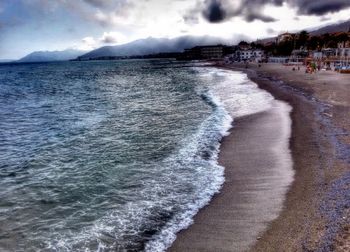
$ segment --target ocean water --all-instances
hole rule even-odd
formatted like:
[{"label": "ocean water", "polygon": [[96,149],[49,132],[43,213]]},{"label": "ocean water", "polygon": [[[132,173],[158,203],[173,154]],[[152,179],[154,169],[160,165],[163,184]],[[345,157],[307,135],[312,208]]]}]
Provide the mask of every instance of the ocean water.
[{"label": "ocean water", "polygon": [[126,61],[71,62],[5,65],[0,66],[0,251],[164,251],[175,240],[177,232],[191,224],[193,216],[219,191],[224,181],[224,168],[216,164],[221,139],[230,129],[233,118],[258,112],[268,108],[272,97],[267,93],[260,90],[241,73],[205,67],[194,67],[187,64],[165,60],[132,60]]}]

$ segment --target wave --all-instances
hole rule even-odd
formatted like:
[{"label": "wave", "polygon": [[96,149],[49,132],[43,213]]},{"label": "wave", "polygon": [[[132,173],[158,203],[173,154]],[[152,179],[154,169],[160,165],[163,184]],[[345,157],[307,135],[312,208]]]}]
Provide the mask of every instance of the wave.
[{"label": "wave", "polygon": [[210,167],[206,174],[212,178],[209,183],[199,183],[199,185],[206,185],[198,188],[197,197],[194,201],[186,206],[181,214],[173,217],[153,239],[146,244],[146,251],[163,251],[170,247],[176,238],[176,233],[190,226],[193,222],[194,215],[202,208],[209,203],[214,194],[219,192],[224,182],[224,168],[217,163],[221,139],[228,134],[229,130],[232,126],[233,118],[236,118],[265,111],[271,108],[274,100],[273,96],[267,92],[258,88],[257,84],[249,80],[246,74],[213,68],[200,68],[196,69],[200,76],[209,87],[211,91],[203,92],[200,95],[205,102],[212,107],[213,112],[209,118],[203,122],[198,132],[192,138],[187,146],[181,150],[180,155],[176,158],[185,159],[187,155],[194,158],[191,162],[207,162]]},{"label": "wave", "polygon": [[201,78],[205,80],[206,83],[211,83],[210,88],[214,95],[221,98],[220,99],[222,103],[233,118],[237,118],[265,111],[270,109],[275,98],[268,92],[258,88],[257,84],[251,81],[246,74],[238,71],[234,72],[229,70],[210,68],[199,68]]},{"label": "wave", "polygon": [[[122,62],[117,64],[122,70],[115,80],[115,65],[105,64],[62,67],[68,74],[62,77],[56,66],[50,67],[50,78],[45,80],[46,73],[40,70],[36,76],[50,83],[46,88],[58,87],[57,96],[40,97],[41,114],[36,115],[37,110],[30,106],[9,119],[21,120],[23,113],[34,115],[34,124],[22,125],[23,129],[37,133],[43,137],[28,138],[27,145],[14,141],[22,149],[33,151],[36,157],[24,166],[26,170],[33,169],[38,176],[26,176],[29,193],[35,192],[35,201],[15,189],[7,194],[10,203],[15,197],[24,207],[17,212],[8,213],[9,219],[16,215],[22,216],[17,223],[10,223],[15,237],[19,229],[28,234],[17,247],[35,250],[68,251],[162,251],[169,247],[176,237],[176,233],[190,225],[195,214],[220,190],[224,180],[224,169],[217,162],[221,138],[228,134],[233,118],[265,108],[270,98],[259,90],[240,73],[226,72],[212,68],[196,67],[192,69],[180,68],[175,71],[145,71],[141,69],[148,64],[141,61],[132,62]],[[30,88],[41,94],[35,83],[42,83],[34,79],[30,82]],[[17,162],[33,156],[30,151],[23,159],[13,158]],[[46,111],[48,100],[54,110]],[[68,98],[62,103],[61,96],[64,92]],[[6,178],[11,183],[20,176]],[[33,98],[23,100],[20,106],[29,102]],[[48,117],[51,128],[46,128]],[[58,85],[61,83],[71,83],[71,85]],[[83,81],[76,81],[83,77]]]},{"label": "wave", "polygon": [[209,91],[205,91],[198,95],[212,108],[212,113],[200,124],[196,133],[186,138],[181,142],[179,150],[158,164],[147,168],[141,167],[138,173],[144,173],[143,177],[134,178],[136,184],[140,181],[144,185],[135,191],[133,196],[138,198],[124,205],[110,206],[114,209],[104,217],[96,220],[93,225],[88,227],[77,233],[69,232],[62,236],[58,235],[46,243],[45,247],[52,250],[65,251],[116,251],[138,251],[142,250],[155,252],[166,250],[174,241],[178,232],[192,224],[194,215],[203,207],[208,204],[214,194],[219,192],[224,182],[224,167],[218,165],[217,161],[221,139],[227,135],[233,120],[219,100]]},{"label": "wave", "polygon": [[208,90],[197,90],[197,95],[201,97],[204,102],[211,107],[211,113],[197,128],[196,132],[183,138],[177,151],[160,162],[145,165],[134,172],[137,176],[130,177],[131,184],[136,188],[131,188],[124,198],[133,198],[124,205],[110,205],[111,210],[105,217],[94,220],[94,225],[85,228],[78,233],[68,233],[63,237],[57,236],[49,242],[47,248],[62,251],[74,250],[79,251],[150,251],[154,252],[165,251],[175,241],[177,232],[190,226],[193,222],[193,218],[201,208],[208,204],[214,195],[220,191],[224,182],[224,168],[218,164],[218,156],[220,149],[220,143],[223,137],[228,135],[234,118],[263,111],[270,107],[273,97],[268,93],[257,88],[256,84],[248,80],[244,74],[223,71],[221,70],[200,68],[198,71],[201,78],[206,78],[203,82],[208,84]]},{"label": "wave", "polygon": [[[220,166],[217,161],[219,152],[220,142],[223,137],[229,134],[229,130],[232,126],[233,119],[228,113],[217,97],[215,97],[210,91],[200,94],[203,100],[212,107],[213,113],[201,125],[197,133],[187,142],[185,147],[181,149],[179,154],[170,158],[170,161],[184,165],[184,162],[188,162],[186,165],[197,166],[201,173],[206,175],[201,181],[197,181],[197,190],[193,199],[184,206],[182,212],[174,216],[162,229],[159,233],[154,236],[145,246],[145,251],[154,252],[163,251],[170,247],[176,238],[176,233],[190,226],[193,222],[193,218],[199,210],[209,203],[214,194],[219,192],[224,182],[224,167]],[[195,183],[194,180],[189,182]]]}]

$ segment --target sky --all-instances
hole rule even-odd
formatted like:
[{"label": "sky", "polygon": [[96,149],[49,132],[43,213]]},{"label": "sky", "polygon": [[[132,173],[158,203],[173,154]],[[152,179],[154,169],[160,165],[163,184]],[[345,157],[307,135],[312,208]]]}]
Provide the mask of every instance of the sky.
[{"label": "sky", "polygon": [[60,50],[70,49],[91,50],[106,45],[123,44],[138,39],[151,37],[160,38],[171,38],[188,35],[195,36],[209,35],[234,41],[238,37],[242,37],[248,40],[254,40],[277,35],[282,32],[314,28],[342,21],[348,20],[350,16],[350,0],[0,0],[0,59],[18,59],[33,51]]}]

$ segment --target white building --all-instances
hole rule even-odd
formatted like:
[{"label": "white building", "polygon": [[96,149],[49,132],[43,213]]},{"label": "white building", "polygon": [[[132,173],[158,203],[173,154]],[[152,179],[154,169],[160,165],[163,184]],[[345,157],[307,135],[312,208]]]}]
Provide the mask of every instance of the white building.
[{"label": "white building", "polygon": [[265,55],[263,50],[258,49],[254,49],[256,50],[238,50],[234,53],[228,56],[228,59],[231,61],[250,61],[261,62],[264,58]]},{"label": "white building", "polygon": [[285,32],[287,33],[285,33],[278,35],[278,36],[276,40],[277,43],[280,43],[288,40],[293,38],[293,34],[291,33]]},{"label": "white building", "polygon": [[257,62],[261,62],[265,57],[264,51],[262,50],[260,50],[256,49],[258,50],[253,50],[252,56],[255,61]]},{"label": "white building", "polygon": [[269,63],[280,63],[285,64],[283,63],[288,63],[289,59],[288,57],[269,57],[268,60]]},{"label": "white building", "polygon": [[315,59],[322,59],[323,57],[323,53],[320,51],[316,51],[312,52],[312,58]]},{"label": "white building", "polygon": [[240,61],[243,61],[250,60],[252,56],[252,52],[254,51],[251,50],[241,50],[243,51],[238,51],[239,55]]},{"label": "white building", "polygon": [[350,59],[350,48],[337,48],[336,51],[336,56],[341,57],[349,57]]}]

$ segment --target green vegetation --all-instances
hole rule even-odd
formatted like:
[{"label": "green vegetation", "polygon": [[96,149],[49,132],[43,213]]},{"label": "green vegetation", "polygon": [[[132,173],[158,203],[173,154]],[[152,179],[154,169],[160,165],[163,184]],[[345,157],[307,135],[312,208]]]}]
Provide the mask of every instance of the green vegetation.
[{"label": "green vegetation", "polygon": [[302,31],[298,34],[290,34],[290,36],[277,44],[277,41],[263,45],[252,42],[251,45],[254,48],[260,48],[265,50],[268,54],[276,56],[289,56],[294,49],[316,50],[320,50],[323,48],[337,48],[338,43],[346,42],[350,40],[350,33],[344,32],[331,34],[327,33],[317,36],[312,36],[306,31]]}]

